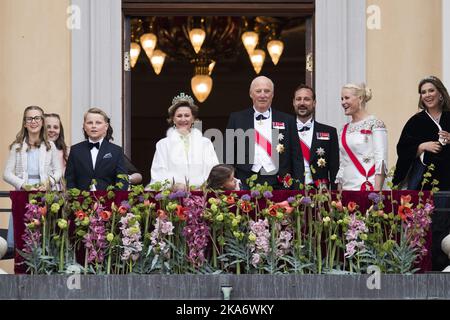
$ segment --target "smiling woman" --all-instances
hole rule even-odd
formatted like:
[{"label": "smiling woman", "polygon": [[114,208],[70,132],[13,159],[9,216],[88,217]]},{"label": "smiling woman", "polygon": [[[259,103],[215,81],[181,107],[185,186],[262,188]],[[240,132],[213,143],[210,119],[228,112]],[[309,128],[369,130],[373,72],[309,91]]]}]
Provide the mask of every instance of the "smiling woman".
[{"label": "smiling woman", "polygon": [[198,116],[198,107],[194,105],[192,97],[182,93],[172,100],[172,104],[168,110],[169,117],[168,122],[174,126],[167,131],[167,137],[160,140],[156,145],[156,149],[151,168],[151,180],[150,184],[167,181],[177,188],[185,188],[192,186],[199,188],[207,179],[212,167],[219,163],[213,146],[210,140],[203,137],[201,131],[192,127],[194,122]]},{"label": "smiling woman", "polygon": [[6,166],[4,173],[4,180],[13,186],[17,189],[36,190],[44,191],[56,185],[60,180],[62,173],[62,169],[54,143],[48,140],[45,126],[43,125],[44,111],[38,106],[29,106],[24,111],[22,126],[15,139],[10,146],[10,151]]},{"label": "smiling woman", "polygon": [[59,154],[61,164],[64,172],[68,158],[69,150],[65,142],[65,138],[63,126],[59,115],[55,113],[50,114],[44,114],[45,120],[45,126],[47,130],[47,136],[49,140],[54,142]]},{"label": "smiling woman", "polygon": [[423,172],[426,166],[432,164],[436,167],[431,173],[428,183],[424,184],[424,189],[431,189],[433,179],[439,181],[438,186],[440,190],[450,190],[450,172],[447,168],[450,161],[450,149],[448,143],[450,139],[450,98],[447,90],[440,79],[434,76],[429,76],[420,81],[418,87],[419,99],[418,106],[422,111],[416,114],[408,120],[403,129],[397,147],[398,159],[394,176],[393,182],[401,186],[405,186],[409,189],[418,189],[423,188],[421,184]]},{"label": "smiling woman", "polygon": [[367,87],[363,84],[347,84],[342,88],[341,99],[341,104],[344,109],[345,115],[352,117],[352,121],[344,126],[339,134],[340,150],[340,164],[336,179],[339,189],[348,190],[378,191],[383,189],[384,180],[387,173],[387,132],[384,122],[369,114],[366,109],[366,103],[371,99],[372,95],[371,89]]}]

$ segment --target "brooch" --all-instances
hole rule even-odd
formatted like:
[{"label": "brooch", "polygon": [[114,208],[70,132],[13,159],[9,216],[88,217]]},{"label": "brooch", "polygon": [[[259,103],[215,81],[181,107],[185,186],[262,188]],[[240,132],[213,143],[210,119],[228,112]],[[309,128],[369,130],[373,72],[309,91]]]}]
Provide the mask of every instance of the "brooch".
[{"label": "brooch", "polygon": [[325,151],[322,147],[319,147],[318,149],[317,147],[316,154],[321,157],[325,155]]},{"label": "brooch", "polygon": [[278,144],[276,147],[276,151],[281,154],[282,153],[284,152],[285,148],[283,144]]},{"label": "brooch", "polygon": [[317,162],[318,167],[325,167],[326,165],[326,160],[323,158],[319,158]]}]

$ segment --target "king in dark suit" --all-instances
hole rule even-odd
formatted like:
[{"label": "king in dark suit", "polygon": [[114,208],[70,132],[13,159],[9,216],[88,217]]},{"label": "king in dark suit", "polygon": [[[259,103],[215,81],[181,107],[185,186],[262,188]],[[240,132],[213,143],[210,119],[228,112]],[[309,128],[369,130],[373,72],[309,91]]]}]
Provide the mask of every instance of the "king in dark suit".
[{"label": "king in dark suit", "polygon": [[225,136],[225,155],[224,162],[235,165],[235,175],[243,184],[243,189],[249,189],[246,180],[254,174],[258,174],[257,184],[266,182],[275,189],[279,189],[283,187],[281,179],[289,173],[294,179],[303,180],[304,170],[301,151],[298,141],[295,120],[292,116],[271,108],[272,101],[274,94],[274,84],[268,77],[260,76],[253,80],[250,87],[250,96],[253,102],[253,107],[234,113],[230,115]]},{"label": "king in dark suit", "polygon": [[[112,129],[109,124],[109,118],[103,110],[96,108],[91,108],[85,113],[83,127],[85,134],[86,140],[71,147],[66,169],[65,176],[67,188],[77,188],[83,190],[106,190],[109,185],[114,185],[118,182],[122,182],[124,186],[120,189],[127,190],[128,184],[126,180],[117,178],[119,174],[128,174],[124,164],[124,156],[122,148],[108,141],[112,138]],[[93,178],[96,181],[95,188],[91,188]]]},{"label": "king in dark suit", "polygon": [[317,188],[321,185],[325,185],[329,188],[336,189],[335,179],[339,168],[339,145],[336,128],[322,124],[314,120],[314,114],[316,103],[315,91],[310,87],[306,85],[300,85],[295,91],[293,102],[293,106],[297,117],[298,140],[301,146],[305,168],[305,184],[314,184]]}]

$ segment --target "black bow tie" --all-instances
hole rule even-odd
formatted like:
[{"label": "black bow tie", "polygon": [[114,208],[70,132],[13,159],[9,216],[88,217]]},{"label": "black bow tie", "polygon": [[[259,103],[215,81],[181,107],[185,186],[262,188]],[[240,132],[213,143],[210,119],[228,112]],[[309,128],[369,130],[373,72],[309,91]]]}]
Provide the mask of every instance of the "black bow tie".
[{"label": "black bow tie", "polygon": [[298,129],[298,132],[302,132],[307,131],[311,129],[312,128],[308,126],[304,126],[300,129]]},{"label": "black bow tie", "polygon": [[256,120],[265,120],[269,118],[264,116],[265,115],[259,114],[260,115],[256,116]]},{"label": "black bow tie", "polygon": [[100,145],[100,143],[98,142],[95,143],[89,142],[89,149],[91,149],[95,147],[98,149],[99,149]]}]

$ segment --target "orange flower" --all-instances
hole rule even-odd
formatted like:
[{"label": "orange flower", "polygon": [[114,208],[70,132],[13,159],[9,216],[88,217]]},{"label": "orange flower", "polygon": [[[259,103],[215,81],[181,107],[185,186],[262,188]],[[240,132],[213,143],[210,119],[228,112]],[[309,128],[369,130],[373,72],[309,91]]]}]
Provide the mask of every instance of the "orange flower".
[{"label": "orange flower", "polygon": [[284,201],[276,204],[278,205],[278,206],[283,209],[284,213],[290,214],[294,209],[294,208],[289,205],[288,201]]},{"label": "orange flower", "polygon": [[405,196],[401,196],[401,205],[404,206],[410,203],[411,201],[411,195],[407,195]]},{"label": "orange flower", "polygon": [[412,211],[408,206],[404,206],[400,205],[398,209],[398,213],[400,217],[403,221],[406,221],[407,217],[412,217]]},{"label": "orange flower", "polygon": [[351,201],[350,201],[347,206],[347,207],[349,211],[349,212],[353,212],[356,209],[357,205],[355,202]]},{"label": "orange flower", "polygon": [[38,210],[41,215],[42,216],[44,216],[45,217],[47,213],[47,207],[45,206],[41,207],[40,206]]},{"label": "orange flower", "polygon": [[283,202],[276,203],[269,206],[269,213],[270,215],[276,217],[278,212],[282,212],[284,214],[290,214],[294,209],[295,208],[291,207],[287,201],[283,201]]},{"label": "orange flower", "polygon": [[343,210],[343,206],[341,201],[340,200],[338,201],[332,201],[331,204],[334,208],[335,207],[338,211],[342,211]]},{"label": "orange flower", "polygon": [[167,217],[166,212],[164,210],[160,209],[158,211],[157,209],[157,214],[159,218],[164,219]]},{"label": "orange flower", "polygon": [[179,219],[183,221],[184,221],[188,218],[187,217],[185,213],[188,209],[184,207],[180,206],[182,205],[177,205],[176,209],[176,213]]},{"label": "orange flower", "polygon": [[109,220],[111,216],[111,212],[109,211],[104,210],[100,212],[99,215],[104,221],[108,221]]},{"label": "orange flower", "polygon": [[128,209],[124,206],[120,205],[122,206],[119,206],[118,211],[120,215],[123,215],[127,213],[128,211]]},{"label": "orange flower", "polygon": [[230,196],[227,196],[226,201],[226,203],[230,205],[235,204],[235,199],[232,195],[228,195]]},{"label": "orange flower", "polygon": [[246,213],[249,213],[252,209],[252,208],[251,204],[247,201],[242,201],[240,205],[242,211]]},{"label": "orange flower", "polygon": [[146,206],[150,206],[150,200],[146,199],[145,201],[144,199],[144,205]]},{"label": "orange flower", "polygon": [[277,217],[278,209],[280,208],[278,204],[274,204],[269,206],[269,213],[270,215],[275,217],[276,215]]},{"label": "orange flower", "polygon": [[80,220],[80,221],[84,220],[85,216],[86,218],[87,216],[88,215],[81,210],[79,210],[75,212],[76,219]]}]

